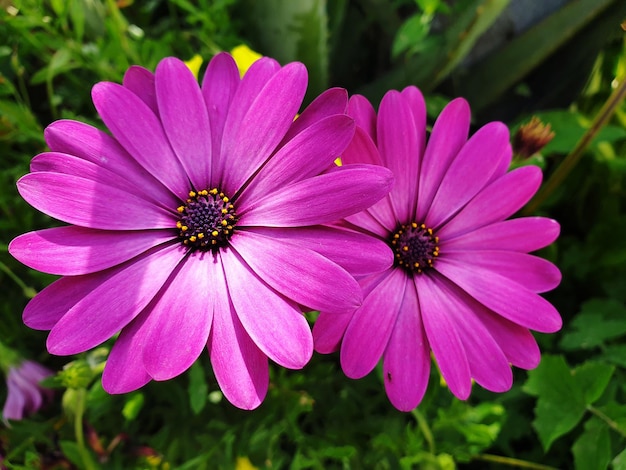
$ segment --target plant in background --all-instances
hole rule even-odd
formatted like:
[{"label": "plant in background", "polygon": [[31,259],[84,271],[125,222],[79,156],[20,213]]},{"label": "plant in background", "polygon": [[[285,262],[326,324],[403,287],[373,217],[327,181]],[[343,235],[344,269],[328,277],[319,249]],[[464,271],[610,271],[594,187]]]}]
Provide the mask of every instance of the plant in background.
[{"label": "plant in background", "polygon": [[22,358],[14,351],[0,343],[0,369],[4,372],[6,379],[7,397],[2,412],[3,419],[8,425],[8,420],[21,420],[37,412],[44,404],[52,399],[53,391],[40,385],[41,381],[53,375],[53,371],[34,361]]},{"label": "plant in background", "polygon": [[556,309],[538,294],[556,288],[562,277],[554,264],[528,253],[550,245],[559,235],[559,224],[543,216],[505,220],[525,205],[539,187],[542,175],[539,167],[529,166],[508,172],[512,157],[508,128],[501,122],[487,123],[468,139],[471,112],[465,99],[455,99],[446,106],[433,126],[430,138],[426,138],[426,106],[420,90],[411,86],[401,92],[391,91],[384,96],[377,115],[366,98],[357,95],[350,98],[349,113],[358,123],[354,141],[341,157],[344,167],[368,162],[391,168],[397,180],[388,197],[363,212],[345,219],[388,244],[396,259],[392,268],[359,280],[366,295],[362,307],[339,317],[322,311],[314,327],[315,350],[326,353],[339,348],[342,368],[350,378],[360,378],[371,372],[382,356],[384,386],[391,402],[401,410],[410,411],[420,403],[428,385],[431,349],[449,389],[460,399],[468,399],[473,379],[487,390],[501,393],[511,388],[513,378],[510,364],[530,370],[538,365],[541,354],[529,329],[546,333],[558,331],[563,323]]}]

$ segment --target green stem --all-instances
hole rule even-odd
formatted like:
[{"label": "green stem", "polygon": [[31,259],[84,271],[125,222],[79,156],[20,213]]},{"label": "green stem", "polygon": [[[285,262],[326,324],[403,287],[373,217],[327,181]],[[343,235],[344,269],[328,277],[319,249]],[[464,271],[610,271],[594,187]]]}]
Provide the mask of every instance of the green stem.
[{"label": "green stem", "polygon": [[610,119],[622,101],[626,96],[626,77],[622,77],[618,85],[614,91],[609,97],[594,119],[590,127],[578,142],[574,148],[565,158],[552,174],[545,184],[530,202],[523,211],[524,215],[532,215],[536,210],[559,186],[580,160],[588,146],[601,129]]},{"label": "green stem", "polygon": [[426,420],[416,407],[412,412],[412,413],[416,420],[419,428],[423,435],[427,443],[430,454],[435,454],[435,441],[431,430]]},{"label": "green stem", "polygon": [[0,271],[4,272],[7,276],[11,278],[22,290],[25,296],[29,298],[33,298],[36,294],[36,291],[31,287],[27,285],[16,275],[12,272],[10,268],[0,261]]},{"label": "green stem", "polygon": [[587,409],[588,411],[596,416],[607,424],[607,426],[619,434],[626,439],[626,430],[622,429],[618,424],[618,423],[613,420],[601,411],[593,406],[588,404]]},{"label": "green stem", "polygon": [[96,470],[97,468],[94,464],[89,454],[88,450],[85,446],[83,424],[83,418],[86,402],[86,388],[81,388],[76,390],[76,406],[74,418],[74,430],[77,444],[84,466],[85,470]]},{"label": "green stem", "polygon": [[473,459],[487,462],[491,462],[512,467],[532,469],[535,470],[558,470],[557,468],[513,458],[489,454],[480,454],[472,457]]}]

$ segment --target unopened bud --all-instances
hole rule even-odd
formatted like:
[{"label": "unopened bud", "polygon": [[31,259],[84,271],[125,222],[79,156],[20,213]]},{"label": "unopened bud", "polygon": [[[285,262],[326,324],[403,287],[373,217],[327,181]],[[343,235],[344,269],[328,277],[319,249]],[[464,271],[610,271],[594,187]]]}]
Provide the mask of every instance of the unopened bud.
[{"label": "unopened bud", "polygon": [[550,124],[544,124],[538,117],[533,117],[529,122],[520,126],[513,139],[512,145],[514,154],[517,158],[526,159],[536,154],[542,149],[554,138],[555,134],[551,129]]}]

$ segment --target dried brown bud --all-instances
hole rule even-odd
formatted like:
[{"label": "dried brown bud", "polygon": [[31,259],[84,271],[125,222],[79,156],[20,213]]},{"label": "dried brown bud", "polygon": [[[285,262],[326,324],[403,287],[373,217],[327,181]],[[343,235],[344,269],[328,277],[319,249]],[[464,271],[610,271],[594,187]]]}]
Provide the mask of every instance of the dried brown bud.
[{"label": "dried brown bud", "polygon": [[529,122],[520,126],[513,139],[512,143],[514,155],[519,158],[524,159],[528,158],[538,152],[548,144],[556,134],[551,129],[550,124],[544,124],[538,117],[533,117]]}]

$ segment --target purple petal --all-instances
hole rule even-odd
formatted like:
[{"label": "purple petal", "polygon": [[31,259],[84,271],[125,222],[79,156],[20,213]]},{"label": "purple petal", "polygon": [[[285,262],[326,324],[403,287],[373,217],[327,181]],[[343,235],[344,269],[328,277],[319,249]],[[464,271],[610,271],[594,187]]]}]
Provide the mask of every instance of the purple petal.
[{"label": "purple petal", "polygon": [[486,185],[497,166],[497,162],[511,151],[508,128],[504,124],[497,122],[491,122],[479,129],[461,149],[445,174],[424,220],[429,227],[438,227],[452,216],[469,201]]},{"label": "purple petal", "polygon": [[277,190],[249,207],[247,212],[241,215],[239,222],[240,226],[280,226],[287,227],[313,225],[330,223],[365,209],[387,194],[392,184],[393,176],[387,168],[368,165],[350,165],[329,173],[310,178]]},{"label": "purple petal", "polygon": [[377,141],[376,127],[377,119],[375,110],[371,103],[364,96],[356,94],[350,97],[348,105],[348,114],[355,119],[356,125],[364,130],[371,139],[375,146]]},{"label": "purple petal", "polygon": [[562,325],[561,317],[553,306],[543,298],[521,285],[496,273],[473,266],[469,267],[463,263],[459,263],[449,258],[437,260],[436,270],[452,281],[485,306],[506,318],[522,326],[539,332],[550,333],[558,331]]},{"label": "purple petal", "polygon": [[447,311],[454,322],[456,330],[462,341],[464,350],[467,356],[472,376],[483,387],[494,392],[503,392],[511,389],[513,377],[509,362],[497,343],[485,327],[477,317],[477,312],[486,309],[466,294],[455,285],[451,285],[448,281],[437,276],[433,276],[436,285],[447,298],[449,307]]},{"label": "purple petal", "polygon": [[386,349],[383,356],[383,378],[387,395],[394,406],[401,411],[409,411],[415,408],[421,401],[427,388],[430,372],[430,346],[423,327],[419,305],[414,283],[407,282],[404,298]]},{"label": "purple petal", "polygon": [[[420,157],[423,154],[426,143],[426,135],[427,113],[425,100],[420,90],[414,86],[408,86],[401,91],[402,98],[407,102],[414,119],[415,127],[417,134],[418,147],[420,150]],[[417,185],[417,181],[413,184]]]},{"label": "purple petal", "polygon": [[178,270],[146,309],[151,312],[145,324],[146,334],[145,345],[143,351],[143,360],[147,373],[156,380],[167,380],[183,373],[195,362],[207,344],[213,317],[213,300],[216,295],[227,296],[226,292],[215,291],[215,276],[223,276],[220,264],[213,262],[213,255],[197,252],[190,255],[179,265]]},{"label": "purple petal", "polygon": [[542,217],[523,217],[494,223],[451,239],[442,240],[440,246],[442,251],[459,251],[488,249],[508,251],[529,252],[535,251],[550,245],[558,236],[560,232],[560,226],[555,220]]},{"label": "purple petal", "polygon": [[207,109],[201,92],[196,79],[186,65],[178,59],[172,57],[164,59],[158,64],[155,75],[156,94],[163,128],[171,146],[185,170],[191,182],[196,189],[211,189],[211,160],[212,152],[211,131]]},{"label": "purple petal", "polygon": [[321,312],[315,321],[312,331],[315,349],[319,353],[325,354],[332,353],[339,350],[339,347],[347,327],[353,317],[353,313],[346,313],[340,314]]},{"label": "purple petal", "polygon": [[123,86],[131,91],[136,95],[156,114],[158,114],[158,109],[155,85],[155,77],[153,73],[144,67],[133,65],[125,72],[123,79]]},{"label": "purple petal", "polygon": [[450,258],[459,263],[474,268],[478,268],[486,272],[488,271],[496,273],[513,281],[536,293],[547,292],[557,287],[561,280],[561,273],[555,265],[544,259],[531,255],[523,253],[508,251],[482,250],[464,251],[447,252],[439,259]]},{"label": "purple petal", "polygon": [[347,110],[348,100],[348,95],[346,90],[342,88],[332,88],[327,90],[314,99],[295,120],[284,137],[283,142],[287,142],[305,129],[318,121],[333,115],[345,114]]},{"label": "purple petal", "polygon": [[14,239],[9,246],[9,252],[22,263],[34,269],[52,274],[63,275],[78,275],[87,274],[106,269],[124,262],[153,247],[173,239],[174,235],[170,231],[158,230],[126,232],[118,231],[103,231],[71,226],[66,226],[37,231],[24,234]]},{"label": "purple petal", "polygon": [[187,177],[168,141],[159,119],[149,107],[135,94],[121,85],[107,82],[100,82],[92,88],[92,98],[95,106],[103,120],[113,135],[128,152],[149,172],[181,199],[185,199],[190,188]]},{"label": "purple petal", "polygon": [[278,294],[254,274],[251,270],[239,256],[232,252],[223,251],[221,254],[229,292],[231,296],[231,301],[241,323],[255,344],[271,359],[278,364],[291,369],[301,369],[311,358],[313,348],[312,336],[307,322],[297,305]]},{"label": "purple petal", "polygon": [[480,320],[489,331],[498,344],[510,363],[517,367],[525,369],[533,369],[540,363],[540,351],[535,339],[530,331],[496,314],[490,310],[484,308],[475,310]]},{"label": "purple petal", "polygon": [[[128,180],[137,188],[141,188],[142,192],[150,194],[156,199],[163,201],[173,201],[177,200],[171,192],[134,160],[118,142],[107,134],[95,128],[83,123],[67,120],[59,120],[47,127],[44,133],[48,145],[53,151],[72,155],[96,164],[100,167],[115,173],[119,178]],[[172,207],[177,203],[173,202]]]},{"label": "purple petal", "polygon": [[176,219],[173,214],[158,206],[121,189],[96,181],[75,176],[45,172],[38,172],[25,175],[17,183],[19,193],[32,206],[50,216],[65,222],[91,228],[107,230],[130,230],[168,228],[175,227]]},{"label": "purple petal", "polygon": [[[291,63],[279,70],[266,84],[251,104],[242,118],[239,126],[229,125],[231,121],[227,118],[222,145],[222,157],[230,162],[224,174],[223,190],[228,194],[234,195],[252,174],[265,162],[281,141],[290,127],[303,99],[307,83],[306,69],[302,63]],[[232,107],[240,105],[236,95],[233,100]]]},{"label": "purple petal", "polygon": [[354,314],[346,330],[341,347],[341,365],[344,372],[348,377],[356,379],[363,377],[373,370],[383,353],[388,343],[402,304],[407,282],[407,278],[403,271],[397,269],[389,271],[388,275],[374,288],[364,300],[362,305]]},{"label": "purple petal", "polygon": [[422,160],[418,190],[416,220],[424,220],[439,186],[451,163],[467,140],[470,126],[470,109],[468,103],[463,98],[457,98],[449,103],[443,110],[435,122]]},{"label": "purple petal", "polygon": [[240,210],[245,208],[246,202],[261,198],[266,194],[270,194],[278,188],[319,174],[330,165],[340,155],[350,142],[354,133],[354,122],[346,115],[335,115],[323,119],[314,123],[288,141],[260,170],[241,193],[238,199],[238,206]]},{"label": "purple petal", "polygon": [[202,93],[209,116],[210,132],[212,143],[212,168],[213,180],[215,184],[221,184],[221,162],[220,158],[223,130],[232,99],[240,83],[239,71],[233,57],[226,53],[219,53],[213,57],[208,66],[202,82]]},{"label": "purple petal", "polygon": [[380,104],[377,126],[378,147],[385,166],[393,172],[395,179],[394,185],[389,196],[392,203],[397,220],[406,223],[411,222],[414,213],[417,194],[417,183],[424,142],[418,140],[418,131],[415,127],[415,119],[408,102],[399,92],[392,90],[385,94]]},{"label": "purple petal", "polygon": [[[350,222],[367,229],[381,236],[385,235],[387,231],[393,231],[397,225],[397,218],[389,197],[385,197],[371,206],[366,211],[347,218]],[[341,157],[343,166],[349,167],[349,165],[363,163],[383,166],[382,160],[376,145],[362,128],[357,127],[354,137],[350,144]]]},{"label": "purple petal", "polygon": [[363,163],[378,165],[383,165],[378,149],[369,135],[360,127],[356,127],[355,133],[352,140],[341,156],[342,164],[345,165]]},{"label": "purple petal", "polygon": [[291,243],[300,247],[309,249],[318,253],[344,268],[353,276],[361,276],[382,271],[390,268],[393,263],[393,253],[386,243],[374,237],[356,231],[335,227],[316,226],[312,227],[292,228],[270,228],[258,227],[254,229],[255,233],[261,234],[278,240],[282,243]]},{"label": "purple petal", "polygon": [[275,290],[286,297],[313,310],[322,310],[334,312],[349,312],[355,310],[361,304],[362,298],[361,289],[353,277],[342,267],[314,251],[307,248],[247,230],[238,231],[231,239],[231,244],[255,273]]},{"label": "purple petal", "polygon": [[442,292],[440,286],[428,275],[422,275],[414,278],[415,285],[418,293],[419,304],[425,331],[441,373],[452,393],[458,398],[464,400],[468,398],[471,391],[471,372],[466,352],[454,321],[450,315],[451,301],[447,293]]},{"label": "purple petal", "polygon": [[[244,409],[253,409],[259,406],[263,400],[267,392],[269,384],[269,367],[267,357],[257,346],[250,337],[241,323],[229,299],[229,295],[217,295],[214,302],[214,315],[213,324],[208,344],[209,353],[214,372],[219,385],[226,398],[237,407]],[[215,291],[224,293],[228,292],[223,274],[215,278]]]},{"label": "purple petal", "polygon": [[375,217],[366,210],[346,217],[343,219],[358,227],[362,228],[383,239],[385,239],[389,236],[392,229],[388,229]]},{"label": "purple petal", "polygon": [[[84,160],[79,157],[67,154],[52,152],[36,155],[31,161],[30,168],[32,172],[43,172],[58,173],[92,180],[121,190],[168,210],[177,207],[180,203],[170,192],[160,185],[155,185],[153,179],[146,188],[145,186],[141,191],[137,191],[137,181],[132,180],[133,168],[125,165],[119,167],[112,171],[96,163]],[[118,172],[126,172],[126,177],[121,177]]]},{"label": "purple petal", "polygon": [[52,328],[47,341],[48,350],[54,355],[70,355],[85,351],[98,345],[107,340],[129,323],[156,295],[181,259],[181,248],[177,244],[169,247],[153,251],[116,268],[100,273],[100,284],[75,303]]},{"label": "purple petal", "polygon": [[76,304],[90,292],[100,285],[106,276],[101,273],[94,273],[96,274],[73,277],[64,277],[53,282],[38,293],[26,306],[23,312],[23,322],[29,327],[36,330],[51,330],[58,321]]},{"label": "purple petal", "polygon": [[[280,70],[280,65],[274,59],[263,57],[254,62],[244,76],[243,80],[239,81],[239,72],[235,63],[235,71],[237,78],[238,87],[229,89],[228,104],[227,113],[223,122],[217,121],[222,127],[220,134],[220,146],[217,153],[214,151],[213,155],[219,155],[219,159],[214,159],[213,173],[215,181],[219,181],[220,186],[225,189],[227,170],[232,164],[232,158],[223,150],[234,143],[228,140],[238,138],[243,120],[253,103],[269,80]],[[223,59],[219,68],[225,76],[227,71],[229,79],[234,61],[229,55],[229,60]],[[226,103],[227,98],[218,96],[224,91],[215,88],[212,97],[217,104]],[[205,100],[209,109],[210,119],[214,119],[211,113],[212,105],[206,92],[204,92]],[[203,87],[207,85],[205,75],[205,83]]]},{"label": "purple petal", "polygon": [[500,221],[512,215],[524,205],[533,195],[541,184],[542,174],[538,167],[526,166],[515,170],[498,179],[485,188],[456,215],[437,232],[441,239],[450,239],[461,234],[466,233],[494,222]]},{"label": "purple petal", "polygon": [[126,326],[122,330],[115,342],[108,356],[102,376],[102,385],[105,391],[111,394],[129,393],[142,387],[153,379],[147,372],[141,359],[146,342],[145,330],[143,326],[151,312],[144,310]]}]

